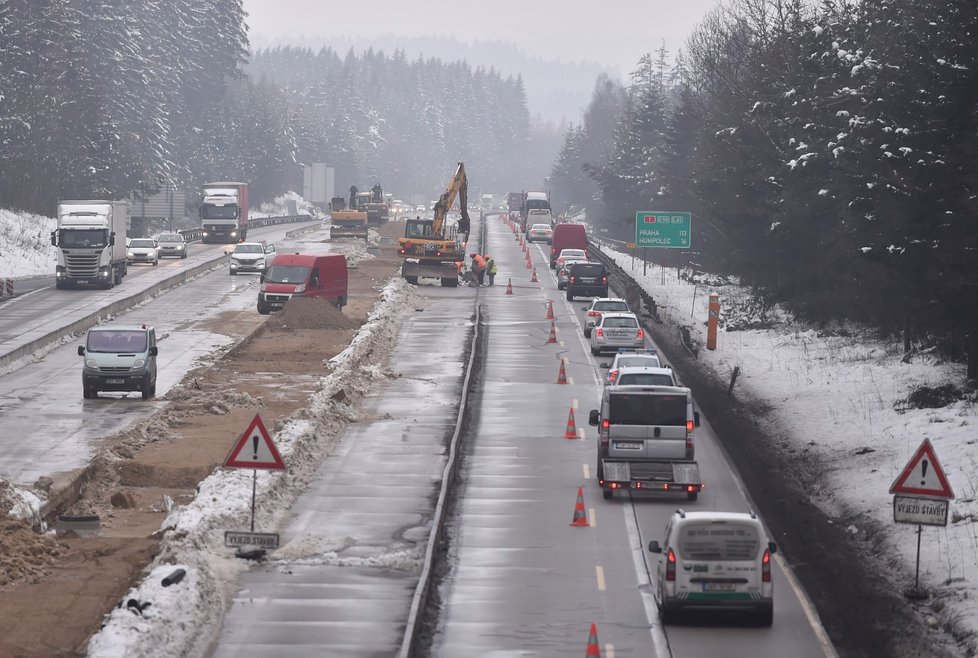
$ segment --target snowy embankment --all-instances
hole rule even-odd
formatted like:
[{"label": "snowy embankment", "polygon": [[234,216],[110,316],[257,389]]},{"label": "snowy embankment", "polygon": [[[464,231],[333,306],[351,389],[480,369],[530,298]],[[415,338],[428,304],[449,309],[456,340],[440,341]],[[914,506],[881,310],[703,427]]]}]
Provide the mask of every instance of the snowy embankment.
[{"label": "snowy embankment", "polygon": [[54,274],[57,249],[50,244],[50,234],[56,227],[56,219],[33,214],[0,209],[0,278],[15,278]]},{"label": "snowy embankment", "polygon": [[[920,584],[930,590],[933,617],[967,642],[978,632],[978,540],[976,491],[978,487],[978,407],[975,392],[961,390],[967,373],[964,365],[944,360],[934,348],[905,357],[899,340],[881,341],[874,332],[848,325],[827,333],[795,322],[787,312],[764,306],[748,290],[715,277],[693,276],[650,264],[644,276],[642,261],[628,254],[606,250],[653,297],[667,325],[688,327],[693,340],[700,348],[697,356],[724,382],[729,382],[735,367],[740,369],[734,390],[768,407],[776,425],[784,429],[796,455],[813,455],[825,468],[824,489],[811,492],[813,501],[834,518],[859,517],[872,519],[876,528],[848,526],[849,533],[864,539],[884,527],[887,549],[899,559],[906,581],[893,583],[897,592],[911,584],[916,558],[916,525],[893,523],[893,498],[888,490],[925,438],[930,439],[955,495],[947,527],[925,527],[921,539]],[[951,384],[951,402],[935,408],[917,408],[907,400],[922,387],[936,388]],[[705,349],[709,298],[711,291],[721,295],[721,326],[715,351]]]}]

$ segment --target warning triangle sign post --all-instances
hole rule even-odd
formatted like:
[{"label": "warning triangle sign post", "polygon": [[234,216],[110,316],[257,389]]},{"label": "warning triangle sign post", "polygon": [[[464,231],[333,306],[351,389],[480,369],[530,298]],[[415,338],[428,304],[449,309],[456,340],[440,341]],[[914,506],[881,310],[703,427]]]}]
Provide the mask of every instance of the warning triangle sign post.
[{"label": "warning triangle sign post", "polygon": [[949,499],[953,499],[954,495],[945,475],[944,471],[937,458],[929,439],[925,439],[919,448],[890,488],[889,493]]},{"label": "warning triangle sign post", "polygon": [[228,455],[224,463],[224,467],[275,470],[285,470],[285,465],[266,428],[259,414],[256,414],[247,429],[237,442]]}]

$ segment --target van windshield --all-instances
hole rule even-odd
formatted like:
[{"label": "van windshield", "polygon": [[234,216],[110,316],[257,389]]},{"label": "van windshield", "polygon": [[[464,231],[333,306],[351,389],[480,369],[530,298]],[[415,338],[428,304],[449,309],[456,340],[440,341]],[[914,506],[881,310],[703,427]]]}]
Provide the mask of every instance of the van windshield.
[{"label": "van windshield", "polygon": [[609,420],[612,424],[631,425],[685,426],[687,421],[687,397],[677,395],[639,394],[611,394],[609,401]]},{"label": "van windshield", "polygon": [[141,353],[147,351],[147,336],[145,331],[139,330],[101,330],[89,332],[87,342],[87,352],[117,353]]},{"label": "van windshield", "polygon": [[308,266],[291,265],[272,265],[268,270],[265,276],[265,281],[269,283],[296,284],[303,283],[307,280],[310,269]]},{"label": "van windshield", "polygon": [[684,560],[700,560],[747,561],[756,559],[761,545],[756,526],[740,523],[704,523],[684,525],[678,537],[679,552]]}]

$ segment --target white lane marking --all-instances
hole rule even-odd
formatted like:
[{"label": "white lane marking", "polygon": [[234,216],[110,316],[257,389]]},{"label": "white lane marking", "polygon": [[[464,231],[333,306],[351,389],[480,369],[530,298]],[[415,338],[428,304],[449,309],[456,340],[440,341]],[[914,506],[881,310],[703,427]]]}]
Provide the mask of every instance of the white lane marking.
[{"label": "white lane marking", "polygon": [[596,527],[596,513],[594,508],[589,508],[589,523],[590,527]]},{"label": "white lane marking", "polygon": [[572,401],[572,408],[575,409],[575,410],[579,408],[579,402],[577,398],[574,398]]},{"label": "white lane marking", "polygon": [[597,564],[595,568],[596,573],[597,583],[598,590],[603,592],[606,591],[606,585],[603,567]]},{"label": "white lane marking", "polygon": [[605,646],[605,658],[615,658],[615,654],[614,645],[608,642]]},{"label": "white lane marking", "polygon": [[624,504],[622,508],[625,519],[626,532],[631,548],[632,557],[638,584],[638,591],[641,598],[649,627],[652,643],[656,656],[660,658],[670,657],[671,653],[663,627],[657,613],[652,588],[652,584],[645,563],[645,555],[633,509],[631,504]]},{"label": "white lane marking", "polygon": [[583,466],[583,475],[585,480],[589,480],[590,476],[589,465],[585,463],[585,464],[581,465]]},{"label": "white lane marking", "polygon": [[780,554],[774,554],[774,558],[777,562],[789,584],[795,593],[802,608],[820,644],[824,654],[828,658],[838,658],[838,655],[826,633],[821,623],[816,610],[795,577],[789,566]]}]

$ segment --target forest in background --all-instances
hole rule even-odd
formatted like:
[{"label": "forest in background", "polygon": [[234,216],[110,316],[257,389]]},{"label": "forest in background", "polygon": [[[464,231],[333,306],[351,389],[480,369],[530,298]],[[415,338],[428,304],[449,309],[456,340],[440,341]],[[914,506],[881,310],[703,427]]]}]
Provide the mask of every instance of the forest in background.
[{"label": "forest in background", "polygon": [[0,0],[0,205],[51,215],[59,198],[118,198],[149,194],[167,184],[192,192],[208,180],[248,180],[256,203],[302,186],[302,166],[321,161],[337,168],[337,185],[382,183],[387,190],[425,193],[436,199],[461,159],[484,189],[505,189],[548,169],[561,141],[559,131],[532,131],[521,80],[460,62],[447,63],[434,59],[407,61],[402,53],[348,52],[343,58],[327,49],[280,48],[250,54],[242,0],[135,0],[124,2],[93,0]]},{"label": "forest in background", "polygon": [[907,351],[936,341],[953,354],[969,349],[969,376],[978,378],[978,7],[974,0],[733,0],[707,16],[674,59],[662,51],[644,56],[626,85],[601,77],[581,123],[568,128],[550,182],[556,204],[599,207],[588,215],[617,239],[633,241],[636,210],[691,211],[693,218],[691,251],[650,250],[657,261],[733,276],[802,316],[825,324],[848,320],[867,323],[888,334],[903,334]]}]

